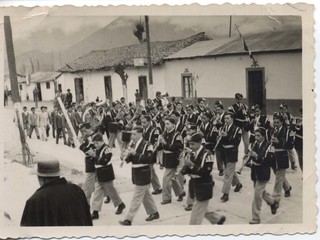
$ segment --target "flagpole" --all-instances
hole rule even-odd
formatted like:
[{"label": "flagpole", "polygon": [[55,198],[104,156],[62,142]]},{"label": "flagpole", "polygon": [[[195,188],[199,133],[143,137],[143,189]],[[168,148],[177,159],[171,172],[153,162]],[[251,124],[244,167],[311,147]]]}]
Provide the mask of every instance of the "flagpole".
[{"label": "flagpole", "polygon": [[231,33],[232,19],[232,15],[230,15],[229,29],[229,39],[231,37]]}]

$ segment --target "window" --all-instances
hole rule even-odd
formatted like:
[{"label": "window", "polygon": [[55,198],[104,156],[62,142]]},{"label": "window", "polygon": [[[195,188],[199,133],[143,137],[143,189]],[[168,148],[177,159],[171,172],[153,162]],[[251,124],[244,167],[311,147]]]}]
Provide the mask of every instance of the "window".
[{"label": "window", "polygon": [[193,92],[192,75],[190,74],[182,74],[182,96],[186,98],[193,98]]},{"label": "window", "polygon": [[19,86],[20,91],[21,90],[23,90],[23,88],[21,84]]},{"label": "window", "polygon": [[50,82],[46,82],[46,89],[50,89]]}]

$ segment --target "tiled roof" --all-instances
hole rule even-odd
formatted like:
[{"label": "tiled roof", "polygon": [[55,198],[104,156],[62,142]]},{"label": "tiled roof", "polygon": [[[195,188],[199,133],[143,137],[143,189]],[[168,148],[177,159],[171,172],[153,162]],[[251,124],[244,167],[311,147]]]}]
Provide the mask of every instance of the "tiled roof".
[{"label": "tiled roof", "polygon": [[52,81],[60,77],[61,73],[59,72],[37,72],[32,74],[31,75],[31,82],[41,83],[42,82]]},{"label": "tiled roof", "polygon": [[[58,71],[63,72],[73,72],[86,71],[103,70],[107,70],[111,68],[115,65],[121,63],[125,64],[127,66],[134,66],[134,58],[146,58],[147,52],[147,46],[145,42],[141,44],[120,47],[107,50],[103,50],[93,51],[69,63]],[[151,54],[152,64],[155,65],[161,64],[162,60],[166,57],[175,53],[199,41],[207,40],[211,39],[203,32],[185,39],[173,41],[163,41],[151,42]]]},{"label": "tiled roof", "polygon": [[[284,31],[280,32],[274,31],[275,32],[260,33],[244,36],[243,36],[249,48],[253,53],[270,52],[289,51],[298,50],[302,50],[302,31]],[[195,43],[195,44],[180,51],[175,54],[169,56],[165,59],[178,59],[200,57],[217,56],[235,54],[240,54],[247,53],[244,49],[243,43],[238,35],[236,38],[232,38],[216,39],[209,41]]]}]

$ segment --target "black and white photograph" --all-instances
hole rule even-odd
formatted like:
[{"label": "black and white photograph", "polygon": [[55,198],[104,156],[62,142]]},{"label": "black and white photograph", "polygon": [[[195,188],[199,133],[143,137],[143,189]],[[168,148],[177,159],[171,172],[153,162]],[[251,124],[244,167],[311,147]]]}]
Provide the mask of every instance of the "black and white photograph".
[{"label": "black and white photograph", "polygon": [[[196,11],[192,15],[184,8],[177,14],[166,14],[155,7],[149,13],[128,8],[128,14],[114,12],[105,7],[106,13],[92,8],[77,8],[70,6],[49,9],[44,7],[0,9],[1,13],[3,48],[2,73],[3,79],[1,87],[4,98],[1,108],[3,153],[1,194],[2,228],[18,229],[22,238],[33,227],[77,227],[92,228],[87,235],[94,236],[94,227],[116,227],[120,237],[137,235],[134,227],[139,227],[164,234],[166,226],[171,231],[205,229],[204,233],[276,233],[314,232],[316,227],[314,133],[314,94],[312,90],[312,71],[306,62],[314,60],[304,54],[314,50],[308,39],[312,37],[312,25],[306,24],[306,14],[312,16],[312,7],[298,4],[296,8],[304,9],[304,15],[295,9],[274,11],[274,15],[250,12],[240,10],[234,15],[230,11],[201,14]],[[30,236],[48,236],[38,228],[29,232]],[[307,159],[303,149],[309,150]]]}]

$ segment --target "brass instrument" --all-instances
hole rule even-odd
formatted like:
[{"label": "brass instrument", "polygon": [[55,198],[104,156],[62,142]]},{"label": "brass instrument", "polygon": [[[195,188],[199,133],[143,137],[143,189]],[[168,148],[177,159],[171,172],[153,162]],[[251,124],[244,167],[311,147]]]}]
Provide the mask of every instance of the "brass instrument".
[{"label": "brass instrument", "polygon": [[213,149],[213,151],[216,151],[216,149],[219,145],[223,136],[220,134],[223,132],[225,132],[221,130],[225,129],[223,130],[225,130],[226,126],[227,126],[226,123],[219,129],[219,135],[218,135],[216,143]]}]

